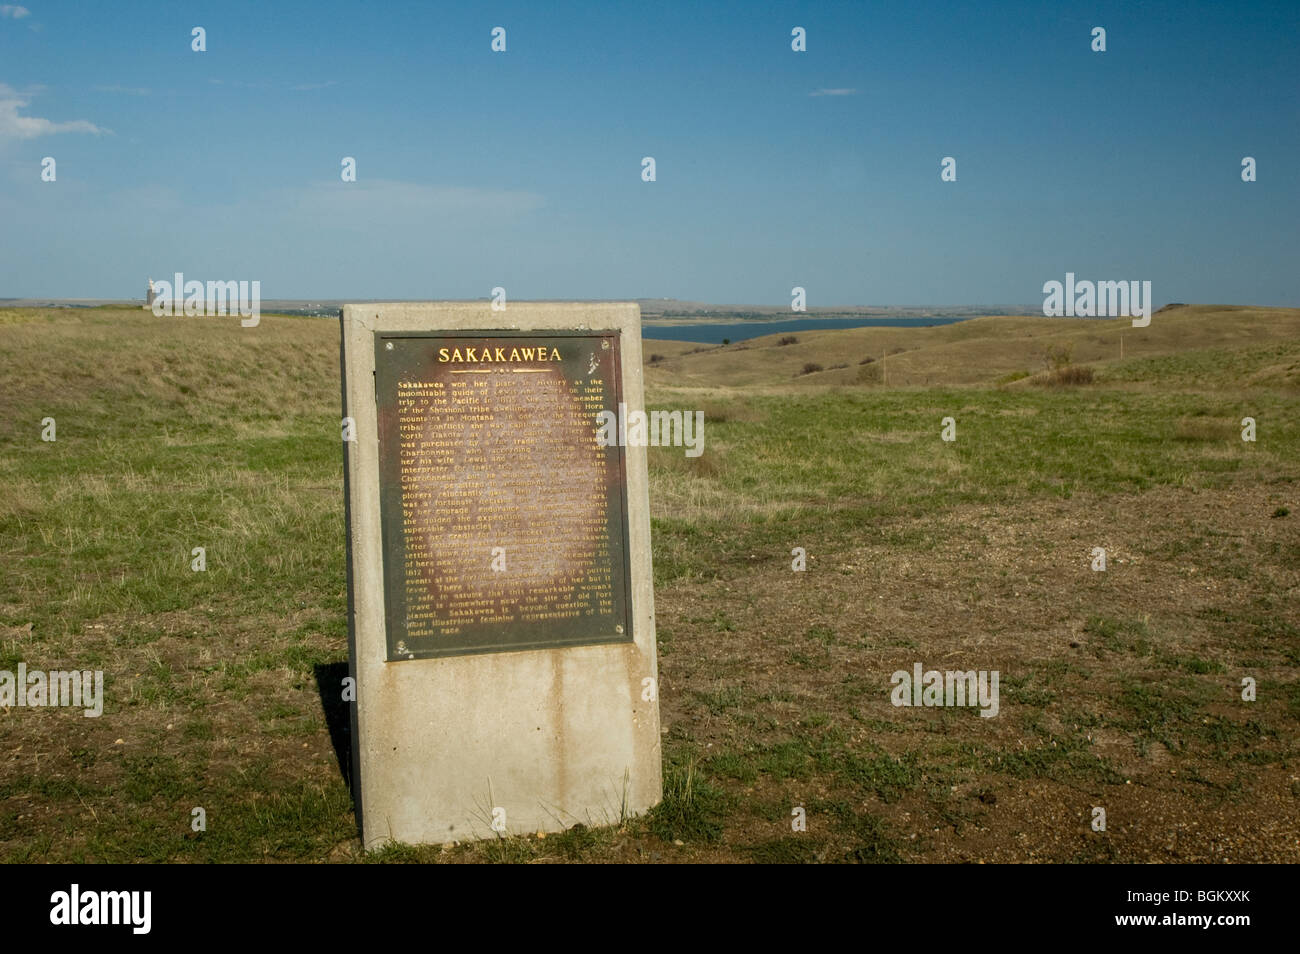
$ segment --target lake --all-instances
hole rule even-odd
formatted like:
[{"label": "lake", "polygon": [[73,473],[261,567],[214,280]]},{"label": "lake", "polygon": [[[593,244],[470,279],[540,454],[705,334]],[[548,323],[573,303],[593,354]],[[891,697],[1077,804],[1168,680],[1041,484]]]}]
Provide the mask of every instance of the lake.
[{"label": "lake", "polygon": [[956,323],[976,316],[958,317],[910,317],[894,318],[880,317],[795,319],[786,321],[743,321],[728,323],[687,323],[667,325],[643,324],[642,339],[686,341],[707,344],[722,344],[724,339],[735,342],[766,335],[864,327],[922,327]]}]

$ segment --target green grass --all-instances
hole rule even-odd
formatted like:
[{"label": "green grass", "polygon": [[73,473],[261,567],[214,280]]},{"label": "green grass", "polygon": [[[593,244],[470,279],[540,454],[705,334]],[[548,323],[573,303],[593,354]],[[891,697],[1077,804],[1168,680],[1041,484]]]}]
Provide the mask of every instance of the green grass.
[{"label": "green grass", "polygon": [[1005,752],[995,757],[993,767],[998,771],[1018,779],[1049,779],[1057,781],[1084,781],[1099,784],[1123,784],[1124,779],[1107,761],[1091,752],[1087,742],[1077,737],[1053,736],[1044,744],[1032,748]]},{"label": "green grass", "polygon": [[[1089,735],[1117,735],[1144,759],[1159,742],[1193,786],[1231,797],[1252,771],[1295,774],[1294,720],[1300,717],[1300,621],[1288,597],[1300,559],[1292,512],[1300,474],[1300,395],[1289,378],[1300,344],[1270,341],[1132,357],[1098,367],[1099,384],[1071,391],[1025,387],[1005,368],[975,387],[891,387],[919,350],[889,358],[891,385],[688,391],[659,369],[651,379],[651,407],[706,410],[705,456],[690,460],[674,447],[650,452],[655,581],[671,610],[657,619],[661,656],[673,680],[664,801],[646,817],[615,828],[501,839],[452,850],[390,846],[375,861],[603,860],[625,838],[762,861],[896,861],[918,854],[888,812],[909,812],[923,839],[936,824],[969,825],[982,806],[950,791],[966,781],[986,792],[1029,781],[1095,789],[1130,777]],[[266,318],[255,334],[227,325],[94,310],[72,313],[0,311],[0,542],[0,669],[74,662],[105,668],[108,703],[103,721],[25,713],[10,745],[22,758],[0,769],[0,861],[319,861],[355,838],[355,824],[322,717],[314,670],[346,659],[346,607],[336,326],[329,322]],[[916,576],[906,603],[911,623],[951,591],[970,597],[973,626],[994,585],[1063,571],[1020,563],[1021,550],[969,515],[975,509],[1086,508],[1170,490],[1185,500],[1231,488],[1259,491],[1268,540],[1242,511],[1200,532],[1113,543],[1146,563],[1118,563],[1074,586],[1056,615],[1022,634],[1057,640],[1003,682],[1002,715],[890,710],[886,676],[903,655],[925,659],[951,634],[899,626],[872,598],[881,567],[853,554],[924,568],[931,553],[960,541],[985,577]],[[1128,574],[1190,566],[1218,588],[1144,605],[1127,597]],[[797,576],[806,589],[756,611],[735,596],[761,579]],[[692,588],[739,580],[722,609]],[[1241,675],[1257,675],[1261,699],[1248,708],[1236,701]],[[791,834],[787,813],[788,804],[808,804],[810,831]],[[792,546],[809,550],[808,574],[789,573]],[[43,416],[58,419],[58,441],[39,440]],[[208,832],[190,831],[192,807],[208,810]],[[1258,441],[1241,442],[1239,421],[1257,418]],[[944,416],[957,418],[957,442],[938,439]],[[207,571],[189,569],[194,546],[207,548]],[[728,654],[751,638],[763,660]]]},{"label": "green grass", "polygon": [[[846,389],[747,399],[757,419],[706,422],[706,453],[715,457],[710,474],[690,474],[663,454],[651,457],[657,584],[684,578],[726,577],[751,565],[755,554],[788,566],[790,547],[815,540],[823,549],[933,512],[935,506],[994,505],[1029,499],[1068,499],[1077,494],[1104,495],[1138,493],[1162,487],[1196,490],[1267,479],[1281,469],[1295,473],[1300,461],[1300,420],[1297,399],[1265,393],[1251,399],[1254,415],[1270,421],[1268,438],[1249,445],[1234,437],[1220,441],[1188,441],[1179,423],[1198,414],[1231,423],[1242,416],[1236,400],[1180,392],[936,389],[862,392]],[[957,441],[940,441],[940,420],[947,415],[957,420]]]},{"label": "green grass", "polygon": [[647,820],[648,830],[664,842],[680,841],[697,844],[715,844],[721,840],[723,830],[722,819],[728,807],[728,798],[703,775],[694,759],[674,760],[670,755],[665,764],[662,802],[650,811]]},{"label": "green grass", "polygon": [[1140,383],[1158,381],[1165,387],[1204,389],[1210,387],[1228,389],[1238,388],[1245,382],[1259,381],[1262,385],[1282,383],[1288,370],[1293,382],[1300,367],[1300,343],[1282,341],[1254,347],[1226,348],[1204,348],[1147,358],[1136,358],[1108,370],[1105,376],[1109,382]]}]

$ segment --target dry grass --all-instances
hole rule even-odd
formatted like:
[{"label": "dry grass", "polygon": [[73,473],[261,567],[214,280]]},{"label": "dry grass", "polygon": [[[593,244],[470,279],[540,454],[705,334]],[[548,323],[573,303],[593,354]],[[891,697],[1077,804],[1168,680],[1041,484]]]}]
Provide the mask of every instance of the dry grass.
[{"label": "dry grass", "polygon": [[[1300,861],[1297,840],[1300,596],[1300,403],[1296,312],[1191,307],[1161,312],[1144,332],[1118,324],[987,318],[939,329],[801,333],[798,343],[672,354],[647,370],[651,408],[705,410],[705,455],[652,448],[649,464],[667,783],[665,807],[623,827],[384,854],[389,861]],[[0,711],[0,856],[7,860],[350,860],[358,858],[350,804],[321,702],[338,694],[327,673],[346,657],[337,329],[331,321],[266,317],[254,332],[229,322],[98,311],[0,312],[0,665],[103,667],[109,700],[101,720],[62,711]],[[1003,712],[989,721],[965,710],[893,708],[888,675],[917,661],[934,668],[999,669]],[[1047,341],[1098,370],[1092,388],[993,387],[994,381],[1038,367]],[[876,355],[867,364],[792,379],[803,363]],[[202,839],[186,835],[193,804],[220,820]],[[1087,828],[1092,805],[1105,805],[1115,823],[1103,838]],[[790,837],[791,806],[807,808],[809,832]],[[207,545],[209,570],[189,571],[190,546]],[[39,419],[57,416],[59,442],[41,443]],[[880,368],[890,383],[862,388],[851,377]],[[1240,419],[1258,418],[1258,442],[1240,440]],[[958,420],[958,441],[939,441],[942,417]],[[1240,679],[1258,679],[1258,701],[1241,702]],[[1093,547],[1108,549],[1106,573],[1089,569]],[[807,549],[807,571],[790,569],[794,546]],[[1104,356],[1125,335],[1126,361]]]},{"label": "dry grass", "polygon": [[1048,387],[1074,387],[1092,384],[1094,380],[1094,373],[1091,367],[1084,365],[1065,365],[1041,373],[1029,379],[1032,384]]},{"label": "dry grass", "polygon": [[[1194,351],[1235,351],[1279,342],[1295,346],[1292,359],[1268,368],[1257,368],[1263,385],[1279,377],[1300,382],[1300,309],[1192,305],[1162,310],[1146,328],[1133,328],[1130,319],[1076,320],[1012,316],[988,317],[928,328],[875,328],[801,332],[796,343],[781,347],[779,334],[752,339],[747,350],[723,349],[682,356],[646,370],[649,384],[739,387],[765,387],[778,378],[794,378],[805,364],[835,365],[848,356],[871,357],[886,365],[890,386],[944,386],[992,383],[1005,375],[1041,368],[1045,342],[1070,346],[1074,363],[1105,368],[1119,363],[1122,349],[1125,360],[1161,357]],[[854,369],[843,369],[802,381],[804,386],[857,384]],[[1242,386],[1240,377],[1215,378],[1233,388]]]}]

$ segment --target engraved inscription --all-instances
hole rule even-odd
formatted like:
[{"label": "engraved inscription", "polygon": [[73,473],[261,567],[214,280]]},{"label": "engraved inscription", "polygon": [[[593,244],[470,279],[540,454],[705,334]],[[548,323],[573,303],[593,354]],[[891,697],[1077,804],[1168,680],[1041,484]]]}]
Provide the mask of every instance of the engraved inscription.
[{"label": "engraved inscription", "polygon": [[447,337],[385,337],[376,350],[376,385],[380,409],[381,507],[385,530],[385,575],[390,659],[630,639],[622,447],[601,447],[595,439],[597,412],[618,408],[617,335],[505,335],[489,333]]}]

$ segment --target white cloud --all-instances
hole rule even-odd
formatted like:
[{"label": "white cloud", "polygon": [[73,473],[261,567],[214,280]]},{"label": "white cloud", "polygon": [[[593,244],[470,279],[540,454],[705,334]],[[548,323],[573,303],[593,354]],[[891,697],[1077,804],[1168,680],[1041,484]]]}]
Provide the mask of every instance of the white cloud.
[{"label": "white cloud", "polygon": [[110,131],[84,120],[57,122],[37,117],[19,115],[19,110],[28,107],[30,95],[13,89],[5,84],[0,84],[0,141],[30,139],[45,135],[69,132],[79,132],[102,134]]},{"label": "white cloud", "polygon": [[0,18],[4,18],[21,19],[30,15],[30,11],[26,8],[19,5],[4,4],[0,6]]},{"label": "white cloud", "polygon": [[842,96],[855,95],[858,91],[854,88],[820,88],[808,94],[811,96]]}]

